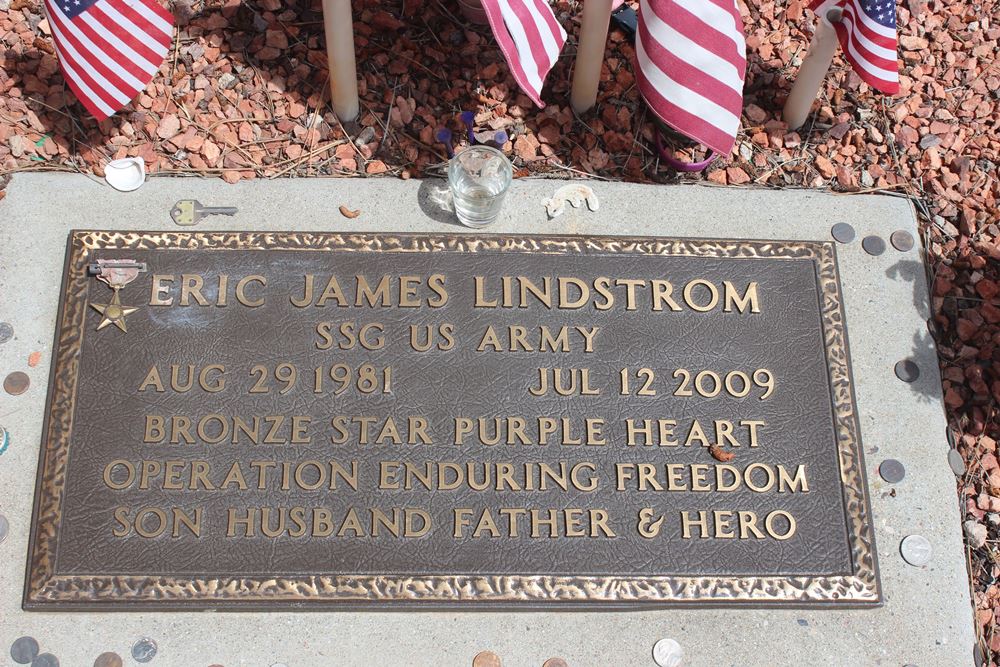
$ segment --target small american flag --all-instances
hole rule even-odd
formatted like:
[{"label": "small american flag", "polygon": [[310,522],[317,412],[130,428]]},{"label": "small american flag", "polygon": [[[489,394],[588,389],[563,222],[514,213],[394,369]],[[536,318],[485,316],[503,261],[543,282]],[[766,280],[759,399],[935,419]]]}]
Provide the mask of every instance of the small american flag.
[{"label": "small american flag", "polygon": [[483,5],[493,32],[515,79],[531,100],[540,107],[545,106],[540,97],[545,78],[555,63],[566,40],[566,32],[557,21],[551,8],[544,0],[483,0]]},{"label": "small american flag", "polygon": [[810,6],[821,17],[826,17],[828,12],[838,9],[842,11],[842,20],[834,23],[844,55],[861,78],[871,86],[887,94],[896,94],[899,90],[899,82],[897,58],[896,8],[895,0],[813,0]]},{"label": "small american flag", "polygon": [[728,155],[732,149],[740,124],[746,63],[743,24],[734,0],[641,0],[636,48],[638,87],[649,107],[658,118],[678,131],[723,155]]},{"label": "small american flag", "polygon": [[45,0],[44,4],[54,38],[56,51],[67,82],[85,108],[99,120],[109,117],[126,106],[152,79],[169,50],[173,31],[172,16],[152,0]]}]

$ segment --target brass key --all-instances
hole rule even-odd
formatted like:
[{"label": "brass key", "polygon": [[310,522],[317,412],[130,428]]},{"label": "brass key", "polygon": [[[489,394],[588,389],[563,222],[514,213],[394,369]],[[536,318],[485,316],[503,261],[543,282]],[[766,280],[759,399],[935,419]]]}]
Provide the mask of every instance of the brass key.
[{"label": "brass key", "polygon": [[206,207],[196,200],[182,200],[177,202],[170,212],[172,219],[177,225],[186,226],[191,226],[195,224],[205,217],[211,215],[224,215],[231,216],[237,213],[237,207]]}]

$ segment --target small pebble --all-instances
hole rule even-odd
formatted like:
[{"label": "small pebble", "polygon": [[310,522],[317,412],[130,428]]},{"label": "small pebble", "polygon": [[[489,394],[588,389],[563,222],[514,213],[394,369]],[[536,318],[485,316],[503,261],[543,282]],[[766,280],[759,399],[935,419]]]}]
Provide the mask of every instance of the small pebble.
[{"label": "small pebble", "polygon": [[979,548],[985,545],[988,536],[986,526],[973,519],[963,522],[963,528],[970,545],[974,548]]}]

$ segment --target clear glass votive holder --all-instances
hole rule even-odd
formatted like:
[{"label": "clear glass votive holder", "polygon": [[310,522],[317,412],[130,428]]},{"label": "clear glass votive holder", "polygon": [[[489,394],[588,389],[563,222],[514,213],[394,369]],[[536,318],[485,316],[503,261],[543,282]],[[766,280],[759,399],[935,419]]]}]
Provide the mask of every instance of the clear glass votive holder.
[{"label": "clear glass votive holder", "polygon": [[504,198],[512,180],[513,172],[511,161],[500,151],[491,147],[478,145],[468,147],[455,155],[449,162],[448,180],[453,199],[456,214],[460,222],[468,227],[477,228],[486,226],[495,221],[501,210]]}]

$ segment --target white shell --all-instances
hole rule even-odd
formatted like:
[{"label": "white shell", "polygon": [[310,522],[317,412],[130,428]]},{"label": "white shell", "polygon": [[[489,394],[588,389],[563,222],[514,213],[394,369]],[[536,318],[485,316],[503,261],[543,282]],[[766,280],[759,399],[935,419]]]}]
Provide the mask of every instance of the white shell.
[{"label": "white shell", "polygon": [[105,167],[105,179],[108,184],[117,190],[125,192],[137,189],[144,183],[146,173],[144,159],[136,157],[111,161]]}]

